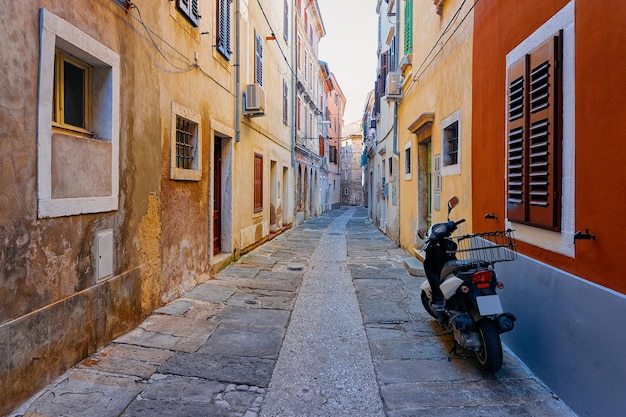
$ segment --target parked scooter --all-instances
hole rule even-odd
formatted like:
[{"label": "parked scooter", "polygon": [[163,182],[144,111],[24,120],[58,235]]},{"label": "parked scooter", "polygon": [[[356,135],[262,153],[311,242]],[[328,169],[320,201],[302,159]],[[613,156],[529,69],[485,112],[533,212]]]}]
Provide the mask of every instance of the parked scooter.
[{"label": "parked scooter", "polygon": [[451,329],[455,340],[455,345],[450,354],[460,347],[464,352],[473,351],[481,368],[488,372],[496,372],[502,367],[503,356],[500,334],[513,330],[516,318],[512,313],[504,312],[495,289],[503,289],[503,284],[497,281],[494,266],[496,262],[516,260],[517,255],[512,230],[456,236],[450,236],[465,219],[454,221],[449,220],[451,210],[459,204],[459,197],[452,197],[448,203],[448,222],[433,224],[429,229],[426,237],[421,229],[417,235],[427,240],[422,250],[423,256],[417,255],[423,263],[427,279],[421,286],[421,299],[426,311],[440,322],[443,327]]}]

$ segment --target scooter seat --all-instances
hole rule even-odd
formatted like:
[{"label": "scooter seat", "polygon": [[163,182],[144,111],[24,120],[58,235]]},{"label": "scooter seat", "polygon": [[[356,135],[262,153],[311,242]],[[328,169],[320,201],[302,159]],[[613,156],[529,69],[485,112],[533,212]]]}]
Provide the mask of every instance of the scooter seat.
[{"label": "scooter seat", "polygon": [[446,262],[443,267],[440,276],[442,280],[446,277],[450,275],[454,275],[456,271],[467,271],[474,268],[485,268],[491,265],[486,261],[478,259],[469,259],[467,260],[451,260]]}]

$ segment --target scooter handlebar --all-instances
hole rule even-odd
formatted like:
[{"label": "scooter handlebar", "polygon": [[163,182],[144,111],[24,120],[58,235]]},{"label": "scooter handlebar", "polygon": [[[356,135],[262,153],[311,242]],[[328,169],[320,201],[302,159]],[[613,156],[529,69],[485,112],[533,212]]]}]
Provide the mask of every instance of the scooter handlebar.
[{"label": "scooter handlebar", "polygon": [[457,226],[466,221],[466,219],[462,219],[460,220],[455,222],[455,226],[456,224]]}]

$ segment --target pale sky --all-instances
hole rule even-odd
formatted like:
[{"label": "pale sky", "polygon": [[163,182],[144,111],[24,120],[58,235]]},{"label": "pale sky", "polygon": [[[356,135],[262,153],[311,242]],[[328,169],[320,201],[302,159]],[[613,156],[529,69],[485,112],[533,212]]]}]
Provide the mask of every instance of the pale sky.
[{"label": "pale sky", "polygon": [[361,119],[367,94],[374,86],[377,62],[376,52],[378,31],[376,9],[377,0],[318,0],[319,6],[326,31],[326,36],[321,39],[319,46],[319,59],[328,63],[330,71],[334,74],[347,100],[344,120],[346,125]]}]

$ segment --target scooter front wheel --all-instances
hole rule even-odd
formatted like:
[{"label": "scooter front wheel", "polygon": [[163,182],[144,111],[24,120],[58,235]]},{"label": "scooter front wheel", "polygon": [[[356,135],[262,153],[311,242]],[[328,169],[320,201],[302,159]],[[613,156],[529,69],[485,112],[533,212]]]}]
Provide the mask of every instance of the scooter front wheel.
[{"label": "scooter front wheel", "polygon": [[493,320],[487,319],[483,319],[478,324],[478,328],[481,340],[481,347],[476,353],[476,358],[482,370],[491,373],[495,373],[501,368],[503,360],[503,355],[501,342],[499,332],[496,324]]},{"label": "scooter front wheel", "polygon": [[421,300],[425,310],[427,311],[430,316],[436,319],[438,319],[437,313],[436,312],[433,308],[431,302],[431,300],[426,291],[422,290],[421,295]]}]

